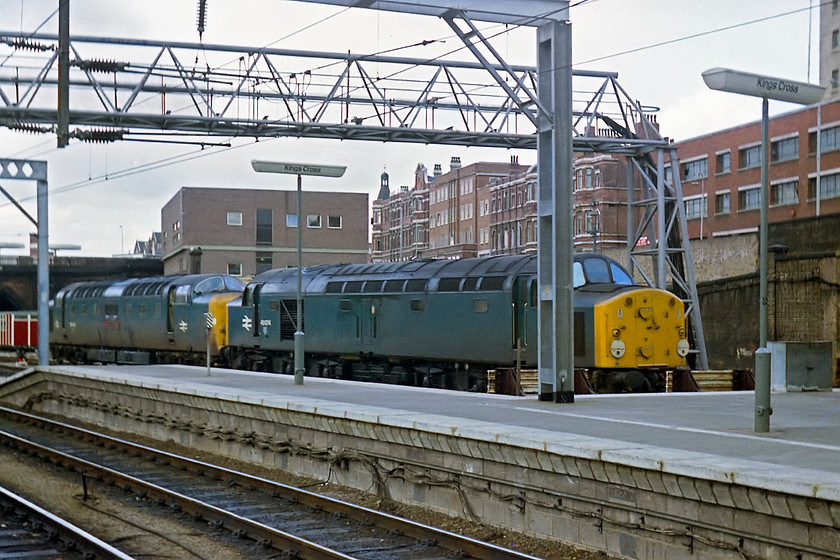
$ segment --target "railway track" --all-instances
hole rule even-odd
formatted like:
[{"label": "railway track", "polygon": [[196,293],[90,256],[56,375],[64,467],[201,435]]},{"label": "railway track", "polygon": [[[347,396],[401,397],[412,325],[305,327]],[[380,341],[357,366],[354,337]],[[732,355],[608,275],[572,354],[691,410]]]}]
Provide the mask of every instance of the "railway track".
[{"label": "railway track", "polygon": [[449,558],[507,560],[526,560],[534,557],[269,480],[148,447],[0,406],[0,443],[81,473],[84,481],[111,484],[147,501],[153,501],[206,522],[207,526],[222,527],[265,548],[267,556],[282,554],[302,559],[337,559],[382,560]]},{"label": "railway track", "polygon": [[26,558],[30,559],[47,558],[62,558],[66,560],[81,560],[93,558],[104,560],[133,560],[132,556],[125,554],[68,521],[40,507],[20,496],[0,486],[0,517],[2,524],[0,531],[0,558]]}]

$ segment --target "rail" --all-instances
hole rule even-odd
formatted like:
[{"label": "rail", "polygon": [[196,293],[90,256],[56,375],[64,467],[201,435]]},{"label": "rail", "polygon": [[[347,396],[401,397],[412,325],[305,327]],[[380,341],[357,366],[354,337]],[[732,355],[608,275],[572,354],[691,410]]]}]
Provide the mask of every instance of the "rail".
[{"label": "rail", "polygon": [[[252,512],[266,510],[269,505],[275,509],[280,501],[306,511],[305,517],[310,518],[319,513],[317,524],[335,523],[342,534],[344,548],[358,540],[371,540],[370,531],[376,529],[376,549],[393,547],[393,558],[400,558],[399,549],[408,552],[410,558],[437,557],[448,554],[458,554],[460,558],[479,558],[489,560],[535,560],[534,557],[456,534],[259,477],[188,458],[23,412],[0,407],[0,415],[5,425],[8,418],[30,426],[43,427],[46,439],[56,438],[55,446],[76,445],[76,440],[85,440],[99,446],[92,454],[98,458],[96,463],[76,456],[72,453],[51,448],[49,444],[30,441],[22,435],[0,429],[0,437],[16,447],[32,454],[86,473],[86,477],[96,477],[116,486],[211,522],[285,553],[292,552],[302,559],[345,559],[357,558],[352,550],[342,552],[279,529]],[[224,494],[234,496],[235,501],[226,506],[197,499],[183,490],[185,475],[193,475],[204,493],[217,496],[208,487],[218,485]],[[150,483],[124,470],[147,472],[148,465],[140,466],[141,462],[157,465],[156,471],[164,464],[169,471],[178,472],[170,478],[177,481],[179,488],[173,489],[159,471],[153,475],[157,482]],[[102,446],[110,453],[115,450],[129,456],[132,469],[104,467]],[[361,527],[353,537],[346,527],[351,521]],[[256,503],[253,492],[263,495],[263,501]]]}]

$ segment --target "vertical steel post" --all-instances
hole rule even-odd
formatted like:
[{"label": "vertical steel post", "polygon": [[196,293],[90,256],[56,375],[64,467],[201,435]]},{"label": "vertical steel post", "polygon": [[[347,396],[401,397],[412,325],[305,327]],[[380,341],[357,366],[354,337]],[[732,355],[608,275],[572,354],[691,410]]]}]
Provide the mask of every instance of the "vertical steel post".
[{"label": "vertical steel post", "polygon": [[302,292],[302,182],[302,175],[298,173],[297,178],[297,275],[296,304],[297,308],[296,331],[294,334],[294,383],[301,386],[304,382],[303,378],[305,370],[304,349],[303,315]]},{"label": "vertical steel post", "polygon": [[67,146],[69,142],[69,41],[70,34],[69,29],[70,15],[69,0],[59,0],[59,17],[58,21],[59,33],[58,58],[58,84],[57,107],[57,147],[61,148]]},{"label": "vertical steel post", "polygon": [[[656,287],[663,290],[667,289],[666,282],[668,237],[666,229],[665,194],[666,189],[664,175],[664,150],[660,149],[657,152],[657,217],[656,232],[657,242]],[[671,165],[671,171],[673,175],[679,173],[679,169],[673,169],[677,162],[672,160]]]},{"label": "vertical steel post", "polygon": [[628,242],[626,246],[626,266],[632,278],[634,274],[634,266],[632,256],[632,252],[636,242],[635,225],[634,200],[635,194],[635,170],[629,155],[625,160],[627,164],[627,229],[626,238]]},{"label": "vertical steel post", "polygon": [[538,130],[539,229],[538,258],[540,345],[539,364],[540,399],[569,403],[574,401],[573,326],[573,210],[572,175],[573,171],[572,124],[572,89],[571,24],[566,21],[549,23],[538,28],[538,86],[540,103],[551,113],[551,120],[540,114]]},{"label": "vertical steel post", "polygon": [[754,428],[756,432],[769,432],[770,423],[769,418],[772,412],[770,398],[770,353],[767,348],[768,328],[767,306],[768,302],[768,266],[767,257],[768,249],[769,157],[769,102],[767,97],[762,99],[761,144],[761,188],[759,242],[759,268],[760,272],[759,317],[759,326],[760,346],[755,356],[755,411]]},{"label": "vertical steel post", "polygon": [[49,259],[48,224],[48,184],[46,180],[37,180],[37,195],[38,205],[37,210],[38,262],[37,266],[38,296],[38,364],[42,366],[48,366],[50,362],[49,349],[49,333],[50,329],[49,304]]}]

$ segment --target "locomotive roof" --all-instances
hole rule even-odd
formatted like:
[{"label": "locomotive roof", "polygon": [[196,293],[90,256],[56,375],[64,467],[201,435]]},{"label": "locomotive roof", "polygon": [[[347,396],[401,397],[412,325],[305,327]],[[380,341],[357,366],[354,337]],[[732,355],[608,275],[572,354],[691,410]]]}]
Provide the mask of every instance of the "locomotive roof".
[{"label": "locomotive roof", "polygon": [[[435,279],[451,283],[446,279],[494,279],[492,283],[488,280],[482,282],[489,290],[491,285],[500,288],[508,279],[521,274],[535,274],[537,270],[536,254],[469,258],[455,260],[429,259],[383,263],[361,263],[304,267],[302,277],[302,288],[309,293],[366,290],[378,291],[392,291],[397,282],[409,281],[396,287],[397,291],[415,291],[428,280]],[[264,285],[267,291],[286,291],[292,289],[296,281],[296,267],[266,271],[252,280],[251,286]],[[577,263],[593,259],[604,262],[618,264],[610,258],[594,253],[575,253],[574,258]],[[474,280],[469,285],[479,285]]]},{"label": "locomotive roof", "polygon": [[232,290],[236,283],[236,289],[241,289],[245,286],[235,278],[220,274],[190,274],[188,275],[177,275],[148,277],[124,279],[113,281],[99,281],[77,282],[64,287],[58,292],[69,297],[89,298],[96,297],[116,297],[124,295],[160,295],[168,286],[192,285],[194,286],[207,279],[216,277],[222,278],[224,283]]}]

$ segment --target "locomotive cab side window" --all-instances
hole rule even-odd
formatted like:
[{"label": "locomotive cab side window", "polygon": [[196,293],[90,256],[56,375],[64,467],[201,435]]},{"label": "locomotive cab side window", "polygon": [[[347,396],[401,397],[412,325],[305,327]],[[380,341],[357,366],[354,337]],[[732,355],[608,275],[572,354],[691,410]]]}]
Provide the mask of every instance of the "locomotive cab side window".
[{"label": "locomotive cab side window", "polygon": [[224,291],[225,287],[223,279],[220,277],[217,276],[208,278],[201,281],[196,285],[195,290],[196,295],[213,292],[220,292]]},{"label": "locomotive cab side window", "polygon": [[175,291],[174,302],[175,305],[185,305],[190,303],[190,297],[191,287],[188,285],[182,285],[177,287]]},{"label": "locomotive cab side window", "polygon": [[586,279],[584,275],[583,268],[580,262],[573,262],[573,288],[578,288],[582,286],[586,283]]},{"label": "locomotive cab side window", "polygon": [[584,260],[584,270],[587,282],[590,283],[611,283],[611,279],[607,261],[599,258],[590,258]]},{"label": "locomotive cab side window", "polygon": [[616,284],[625,285],[634,285],[633,279],[619,266],[614,263],[610,263],[613,279]]}]

